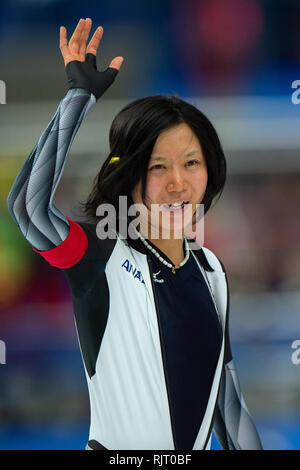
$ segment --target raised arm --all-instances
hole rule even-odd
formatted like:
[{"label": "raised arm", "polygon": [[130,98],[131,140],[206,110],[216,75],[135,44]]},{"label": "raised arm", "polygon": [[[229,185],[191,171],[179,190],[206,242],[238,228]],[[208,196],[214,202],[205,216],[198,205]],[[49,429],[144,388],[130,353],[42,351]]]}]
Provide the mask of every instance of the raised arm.
[{"label": "raised arm", "polygon": [[123,57],[114,58],[107,69],[102,72],[97,71],[96,64],[96,56],[98,47],[103,34],[103,28],[98,26],[87,48],[86,43],[91,29],[92,21],[88,19],[79,21],[69,42],[67,40],[67,32],[65,27],[60,27],[60,48],[64,61],[70,89],[60,103],[54,116],[42,134],[39,140],[21,169],[8,195],[7,206],[10,213],[27,240],[38,250],[48,250],[58,246],[67,238],[70,228],[68,220],[60,210],[53,205],[52,201],[62,173],[73,140],[83,119],[113,82],[123,62]]}]

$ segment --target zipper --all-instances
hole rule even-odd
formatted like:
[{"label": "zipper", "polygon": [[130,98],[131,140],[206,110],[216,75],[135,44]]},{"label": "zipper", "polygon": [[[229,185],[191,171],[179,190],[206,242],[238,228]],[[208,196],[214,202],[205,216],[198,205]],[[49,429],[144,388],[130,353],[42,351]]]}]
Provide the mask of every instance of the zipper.
[{"label": "zipper", "polygon": [[156,296],[155,289],[153,282],[153,278],[152,263],[151,258],[147,256],[148,263],[150,272],[150,276],[155,305],[158,323],[159,328],[160,344],[162,354],[164,373],[167,391],[167,395],[168,399],[170,416],[171,424],[173,439],[175,450],[177,449],[174,426],[174,419],[172,413],[172,409],[170,403],[169,384],[167,375],[165,367],[165,353],[162,338],[162,334],[161,327],[160,318],[157,300]]}]

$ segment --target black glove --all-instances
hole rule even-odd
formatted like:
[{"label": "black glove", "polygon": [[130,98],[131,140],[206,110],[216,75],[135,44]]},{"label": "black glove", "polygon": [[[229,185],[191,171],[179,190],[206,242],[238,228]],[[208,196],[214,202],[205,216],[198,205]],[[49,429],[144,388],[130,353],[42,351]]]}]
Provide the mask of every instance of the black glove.
[{"label": "black glove", "polygon": [[85,62],[75,60],[68,63],[66,67],[66,71],[69,85],[69,88],[82,88],[87,90],[94,94],[97,100],[100,98],[113,82],[118,72],[116,68],[108,67],[105,71],[101,72],[97,71],[96,62],[96,55],[87,52]]}]

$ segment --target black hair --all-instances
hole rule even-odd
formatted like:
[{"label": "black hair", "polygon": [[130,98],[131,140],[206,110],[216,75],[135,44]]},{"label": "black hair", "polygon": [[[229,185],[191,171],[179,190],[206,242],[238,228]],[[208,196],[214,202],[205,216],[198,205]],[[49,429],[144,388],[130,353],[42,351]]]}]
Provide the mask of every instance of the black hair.
[{"label": "black hair", "polygon": [[[226,176],[226,162],[223,150],[216,131],[207,117],[194,106],[174,95],[167,96],[161,95],[154,95],[135,100],[126,105],[114,118],[109,131],[109,137],[110,151],[94,181],[92,189],[87,199],[83,204],[83,210],[88,219],[97,219],[96,212],[98,205],[105,203],[111,204],[116,208],[117,224],[117,230],[119,221],[118,216],[119,196],[127,196],[127,207],[133,204],[132,195],[133,188],[142,180],[142,199],[145,203],[146,184],[148,164],[157,138],[164,131],[181,123],[186,123],[191,129],[199,140],[206,163],[208,175],[207,188],[202,202],[206,214],[215,198],[219,199],[225,184]],[[119,157],[118,161],[110,163],[111,157]]]}]

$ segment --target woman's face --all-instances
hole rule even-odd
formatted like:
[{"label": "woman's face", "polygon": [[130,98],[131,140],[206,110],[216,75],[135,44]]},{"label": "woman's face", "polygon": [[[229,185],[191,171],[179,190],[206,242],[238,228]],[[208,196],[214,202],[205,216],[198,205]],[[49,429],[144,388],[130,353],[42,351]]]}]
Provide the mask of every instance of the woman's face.
[{"label": "woman's face", "polygon": [[[192,208],[192,214],[196,209],[196,204],[200,204],[206,191],[208,176],[206,164],[199,140],[190,127],[185,123],[181,123],[161,133],[158,137],[154,146],[149,162],[146,183],[146,200],[147,208],[153,212],[151,208],[151,204],[157,204],[167,212],[171,220],[171,231],[173,231],[175,222],[179,217],[182,221],[183,213],[187,215],[187,207]],[[134,203],[143,204],[141,196],[141,180],[134,189],[132,195]],[[183,209],[170,206],[171,204],[181,202],[188,203]]]}]

